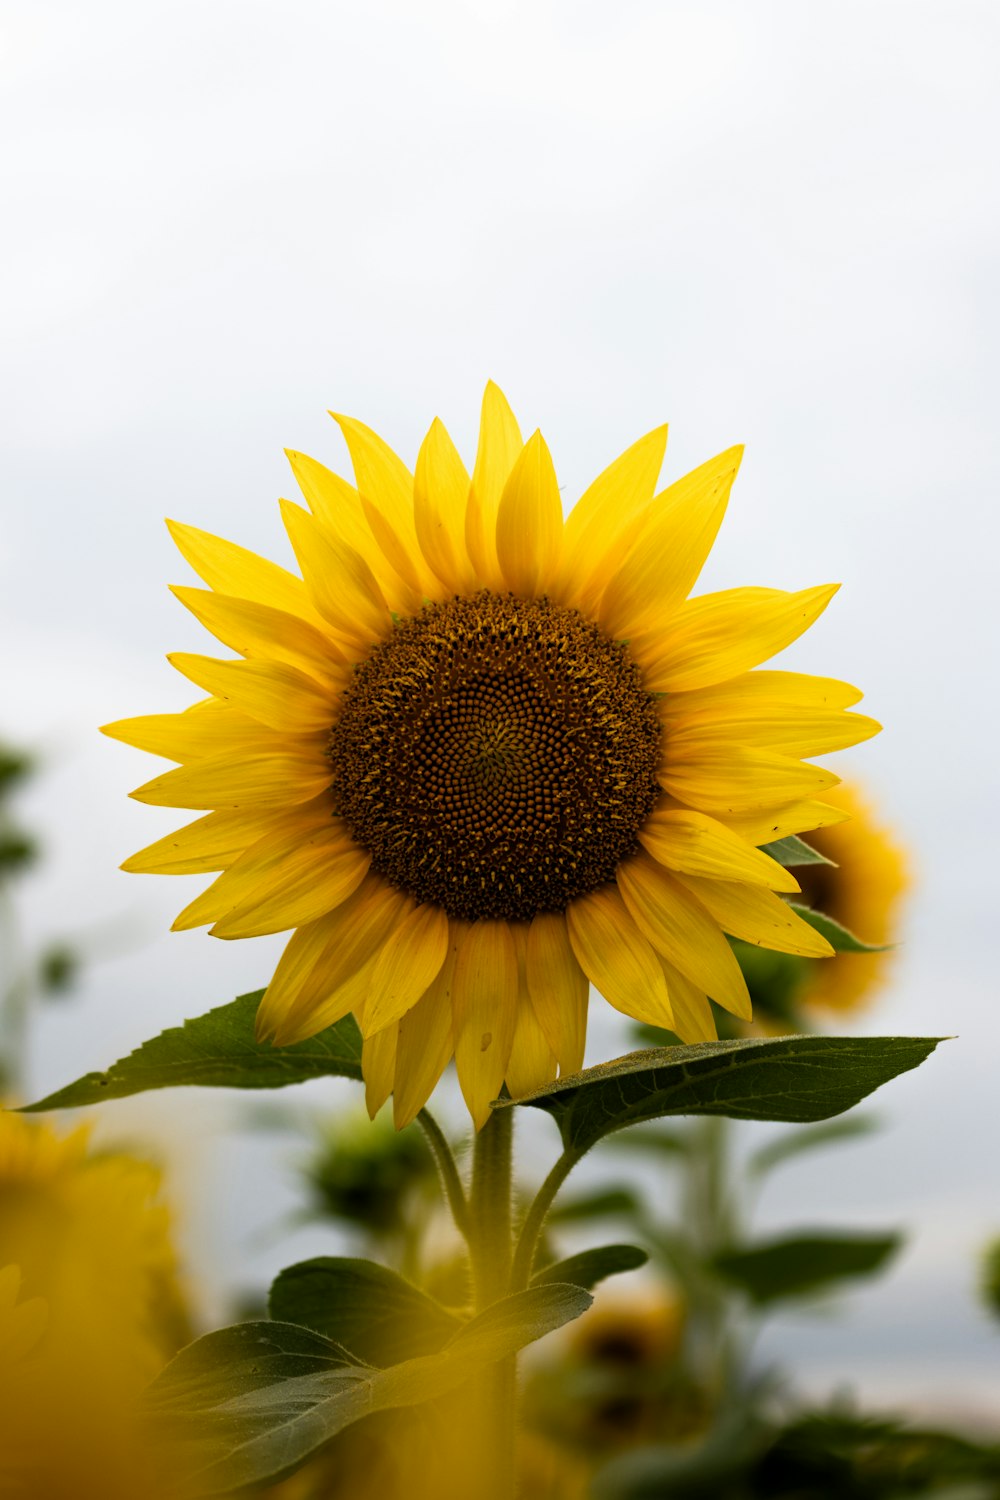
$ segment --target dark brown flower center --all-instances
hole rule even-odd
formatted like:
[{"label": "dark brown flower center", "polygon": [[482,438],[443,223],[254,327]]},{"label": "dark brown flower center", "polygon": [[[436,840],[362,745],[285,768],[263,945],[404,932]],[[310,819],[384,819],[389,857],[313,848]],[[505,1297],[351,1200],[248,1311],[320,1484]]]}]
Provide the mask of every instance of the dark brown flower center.
[{"label": "dark brown flower center", "polygon": [[637,847],[637,832],[656,801],[660,729],[656,708],[623,644],[613,642],[575,610],[486,592],[426,606],[419,616],[400,623],[357,669],[329,742],[337,810],[372,857],[373,869],[388,881],[457,918],[527,920],[542,911],[561,911],[574,899],[612,879],[618,862]]}]

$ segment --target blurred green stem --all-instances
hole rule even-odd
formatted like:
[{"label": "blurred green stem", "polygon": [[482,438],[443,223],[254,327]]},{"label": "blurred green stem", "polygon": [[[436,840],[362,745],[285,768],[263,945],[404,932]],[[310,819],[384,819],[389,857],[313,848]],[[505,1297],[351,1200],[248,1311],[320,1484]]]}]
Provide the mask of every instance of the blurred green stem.
[{"label": "blurred green stem", "polygon": [[[695,1142],[689,1158],[684,1205],[684,1218],[697,1255],[702,1262],[710,1262],[716,1254],[732,1247],[738,1236],[737,1216],[729,1179],[731,1133],[729,1121],[723,1116],[706,1116],[694,1124]],[[733,1354],[728,1326],[728,1294],[710,1273],[702,1278],[692,1297],[692,1333],[699,1347],[696,1354],[710,1382],[719,1392],[728,1385],[732,1372]]]},{"label": "blurred green stem", "polygon": [[[512,1141],[513,1109],[495,1110],[475,1138],[469,1209],[469,1241],[478,1313],[506,1294],[511,1260]],[[490,1366],[478,1380],[479,1418],[477,1437],[479,1448],[477,1500],[513,1500],[515,1488],[516,1394],[517,1371],[516,1358],[512,1356]]]}]

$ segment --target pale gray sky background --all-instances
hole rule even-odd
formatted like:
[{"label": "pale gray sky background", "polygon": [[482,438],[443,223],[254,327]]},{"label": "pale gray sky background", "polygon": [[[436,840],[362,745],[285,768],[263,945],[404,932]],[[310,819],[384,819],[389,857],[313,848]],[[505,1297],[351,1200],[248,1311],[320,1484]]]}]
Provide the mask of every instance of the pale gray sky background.
[{"label": "pale gray sky background", "polygon": [[[1000,1394],[1000,1338],[975,1309],[975,1254],[1000,1221],[997,1173],[996,836],[997,287],[1000,10],[988,0],[757,0],[600,4],[584,0],[371,0],[363,6],[302,0],[93,0],[87,5],[9,0],[0,19],[3,237],[0,612],[4,659],[0,733],[43,750],[50,768],[23,810],[44,832],[49,856],[24,891],[32,933],[128,923],[136,946],[91,971],[83,995],[37,1030],[31,1084],[42,1091],[269,977],[278,941],[232,944],[166,930],[194,883],[123,876],[117,863],[176,821],[124,798],[154,763],[95,734],[105,720],[184,705],[190,693],[162,659],[166,650],[209,648],[164,584],[188,579],[161,522],[166,513],[284,556],[276,502],[289,489],[285,445],[339,465],[346,459],[326,407],[360,415],[411,459],[431,417],[440,414],[470,458],[482,384],[491,375],[505,388],[526,429],[544,427],[569,501],[624,446],[664,418],[672,424],[666,471],[675,476],[736,440],[749,445],[728,520],[702,586],[845,584],[828,614],[788,660],[860,683],[887,732],[849,758],[911,847],[922,878],[891,992],[858,1025],[866,1030],[958,1033],[959,1040],[882,1095],[883,1139],[789,1171],[763,1204],[763,1224],[905,1224],[914,1238],[890,1281],[849,1301],[835,1323],[789,1319],[766,1342],[817,1391],[850,1384],[871,1398],[985,1406]],[[238,1268],[245,1284],[320,1246],[314,1234],[261,1240],[276,1185],[288,1205],[287,1147],[220,1135],[234,1101],[185,1092],[107,1110],[103,1128],[170,1140],[190,1255],[211,1294]],[[606,1017],[594,1031],[591,1060],[623,1048],[622,1032]]]}]

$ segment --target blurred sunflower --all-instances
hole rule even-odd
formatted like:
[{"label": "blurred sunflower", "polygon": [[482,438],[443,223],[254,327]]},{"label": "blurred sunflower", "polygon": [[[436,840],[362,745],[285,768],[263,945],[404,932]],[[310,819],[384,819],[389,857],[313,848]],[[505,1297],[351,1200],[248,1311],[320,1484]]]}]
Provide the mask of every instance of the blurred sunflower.
[{"label": "blurred sunflower", "polygon": [[32,1354],[36,1352],[48,1319],[48,1309],[44,1299],[38,1297],[26,1299],[21,1296],[21,1269],[13,1263],[0,1267],[0,1392],[6,1404],[16,1383],[20,1383]]},{"label": "blurred sunflower", "polygon": [[259,1009],[258,1033],[279,1045],[305,1038],[354,1011],[365,1037],[363,1063],[372,1113],[393,1093],[398,1126],[414,1118],[453,1055],[472,1119],[481,1126],[504,1082],[515,1096],[582,1066],[589,982],[622,1012],[696,1042],[716,1035],[708,996],[738,1016],[749,1016],[749,993],[724,933],[783,951],[821,957],[830,948],[777,894],[798,890],[796,879],[756,846],[843,818],[822,796],[838,779],[803,758],[854,744],[878,731],[874,720],[847,713],[861,693],[832,679],[753,669],[796,639],[827,606],[835,585],[794,592],[745,587],[688,600],[719,528],[743,450],[733,448],[656,494],[667,429],[645,436],[596,478],[564,522],[553,461],[539,432],[524,443],[508,403],[492,383],[486,394],[472,478],[439,420],[421,445],[414,476],[370,428],[340,416],[356,486],[297,452],[288,456],[308,507],[281,502],[301,577],[193,527],[170,523],[175,542],[209,589],[175,588],[177,596],[239,659],[174,654],[172,664],[209,696],[184,713],[132,719],[107,726],[107,734],[180,763],[132,793],[139,801],[208,812],[125,862],[132,872],[222,872],[174,923],[231,939],[295,929]]},{"label": "blurred sunflower", "polygon": [[[538,1362],[528,1377],[525,1400],[525,1427],[533,1441],[524,1451],[540,1474],[545,1473],[540,1460],[547,1454],[553,1470],[570,1454],[602,1458],[612,1452],[648,1442],[686,1442],[707,1425],[711,1413],[706,1395],[693,1381],[682,1357],[687,1310],[681,1298],[663,1289],[644,1288],[631,1294],[599,1291],[593,1308],[573,1326],[558,1355]],[[525,1494],[545,1493],[542,1486],[524,1483]]]},{"label": "blurred sunflower", "polygon": [[[825,795],[846,819],[810,833],[808,842],[830,862],[795,867],[802,889],[795,902],[815,907],[873,946],[893,944],[904,898],[910,883],[906,857],[892,832],[882,824],[868,799],[855,784],[842,783]],[[736,1022],[730,1028],[734,1034],[758,1033],[771,1035],[809,1028],[815,1011],[850,1013],[869,1002],[887,977],[896,955],[890,945],[882,952],[838,953],[832,962],[819,963],[798,955],[772,952],[737,941],[733,947],[745,976],[753,1003],[754,1019],[752,1027]]]},{"label": "blurred sunflower", "polygon": [[107,1500],[160,1494],[138,1418],[137,1401],[144,1386],[189,1335],[157,1169],[123,1154],[90,1151],[87,1126],[66,1135],[11,1113],[0,1113],[0,1263],[19,1269],[0,1272],[0,1384],[4,1389],[5,1440],[0,1447],[0,1494],[54,1500],[100,1496]]},{"label": "blurred sunflower", "polygon": [[[855,784],[841,784],[830,795],[830,801],[848,815],[847,820],[809,835],[810,845],[834,863],[800,867],[796,870],[802,889],[802,900],[834,918],[869,944],[880,945],[894,943],[902,903],[910,884],[906,856],[891,831],[882,824],[870,802]],[[881,953],[839,953],[834,963],[806,965],[797,997],[799,1006],[846,1012],[862,1007],[885,980],[896,955],[891,948]]]}]

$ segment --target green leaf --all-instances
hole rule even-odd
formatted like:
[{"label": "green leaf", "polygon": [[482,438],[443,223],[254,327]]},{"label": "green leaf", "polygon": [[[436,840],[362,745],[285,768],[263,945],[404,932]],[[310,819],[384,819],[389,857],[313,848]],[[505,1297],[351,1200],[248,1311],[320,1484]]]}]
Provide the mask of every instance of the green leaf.
[{"label": "green leaf", "polygon": [[716,1272],[735,1285],[758,1305],[799,1297],[827,1289],[833,1282],[870,1275],[882,1269],[900,1248],[902,1237],[895,1233],[872,1235],[817,1232],[784,1237],[749,1247],[716,1254],[711,1263]]},{"label": "green leaf", "polygon": [[593,1299],[581,1286],[553,1282],[536,1286],[504,1298],[488,1307],[463,1327],[446,1348],[445,1353],[488,1363],[504,1358],[578,1317],[591,1306]]},{"label": "green leaf", "polygon": [[371,1371],[327,1339],[304,1329],[282,1323],[249,1322],[209,1333],[178,1353],[146,1391],[151,1435],[172,1490],[195,1495],[218,1494],[292,1471],[306,1456],[335,1433],[372,1410]]},{"label": "green leaf", "polygon": [[867,944],[836,920],[812,908],[790,901],[791,908],[805,921],[824,936],[837,953],[877,953],[889,951],[893,946],[892,944],[877,945]]},{"label": "green leaf", "polygon": [[738,1118],[803,1123],[826,1119],[844,1112],[890,1079],[921,1064],[941,1038],[795,1036],[775,1039],[745,1039],[639,1051],[573,1075],[514,1100],[497,1100],[494,1107],[537,1107],[553,1115],[567,1151],[579,1156],[611,1131],[659,1117],[683,1114],[714,1114]]},{"label": "green leaf", "polygon": [[181,1351],[153,1382],[147,1394],[147,1410],[163,1463],[174,1482],[188,1495],[219,1495],[290,1474],[314,1450],[349,1425],[374,1412],[423,1404],[459,1387],[480,1369],[510,1355],[585,1311],[593,1299],[578,1286],[552,1285],[532,1288],[493,1305],[459,1331],[443,1351],[381,1369],[358,1362],[340,1346],[317,1333],[282,1322],[251,1322],[211,1333]]},{"label": "green leaf", "polygon": [[85,1106],[154,1089],[191,1085],[255,1089],[278,1088],[326,1075],[361,1079],[361,1036],[351,1015],[306,1041],[279,1048],[255,1040],[254,1019],[263,991],[257,991],[159,1034],[103,1072],[90,1073],[25,1109],[29,1112]]},{"label": "green leaf", "polygon": [[980,1291],[985,1306],[994,1318],[1000,1317],[1000,1238],[995,1238],[985,1246],[982,1253],[980,1271]]},{"label": "green leaf", "polygon": [[748,1160],[747,1169],[750,1174],[760,1176],[801,1154],[817,1149],[870,1135],[881,1126],[876,1116],[860,1114],[783,1134],[753,1153]]},{"label": "green leaf", "polygon": [[[411,1358],[439,1351],[461,1326],[460,1320],[436,1301],[392,1271],[370,1260],[341,1257],[320,1257],[283,1269],[271,1286],[269,1301],[270,1316],[279,1321],[302,1325],[349,1349],[353,1355],[373,1365],[386,1366]],[[572,1276],[559,1279],[573,1282]]]},{"label": "green leaf", "polygon": [[837,864],[820,853],[796,835],[790,835],[760,847],[762,851],[784,867],[801,866],[815,864],[823,864],[837,869]]},{"label": "green leaf", "polygon": [[592,1219],[614,1217],[632,1217],[640,1211],[640,1201],[636,1192],[629,1188],[598,1189],[562,1199],[552,1208],[548,1216],[551,1223],[570,1223],[585,1222]]},{"label": "green leaf", "polygon": [[536,1286],[554,1283],[567,1283],[590,1290],[598,1283],[608,1277],[637,1269],[648,1262],[649,1257],[645,1250],[626,1244],[613,1244],[586,1250],[547,1266],[533,1276],[531,1285]]}]

